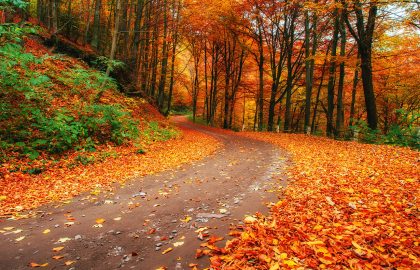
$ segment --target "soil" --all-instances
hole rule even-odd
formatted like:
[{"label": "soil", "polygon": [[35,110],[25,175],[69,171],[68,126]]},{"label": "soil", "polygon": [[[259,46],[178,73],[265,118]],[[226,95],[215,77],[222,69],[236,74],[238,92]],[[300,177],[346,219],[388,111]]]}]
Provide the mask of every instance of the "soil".
[{"label": "soil", "polygon": [[[195,258],[195,252],[206,239],[199,239],[197,229],[207,226],[209,235],[222,236],[227,241],[230,227],[240,225],[245,215],[251,215],[257,212],[268,213],[270,202],[276,202],[280,194],[279,187],[286,185],[286,177],[282,174],[287,163],[287,154],[270,144],[241,136],[237,133],[220,130],[192,124],[183,117],[176,117],[172,120],[180,127],[192,129],[211,135],[223,143],[223,147],[213,155],[200,161],[154,175],[133,179],[124,186],[102,195],[83,194],[67,204],[49,205],[38,209],[38,217],[29,219],[17,220],[0,220],[0,229],[6,232],[0,233],[0,269],[10,270],[28,269],[31,262],[40,264],[49,263],[44,269],[138,269],[152,270],[163,266],[169,269],[190,269],[189,263],[197,263],[201,269],[209,266],[208,257]],[[65,247],[60,252],[53,252],[53,247]],[[173,248],[169,253],[161,254],[169,248]],[[65,256],[59,259],[51,258],[58,255]],[[223,246],[224,240],[217,244]],[[59,243],[60,238],[66,242]],[[17,242],[23,235],[25,238]],[[42,233],[48,229],[49,233]]]}]

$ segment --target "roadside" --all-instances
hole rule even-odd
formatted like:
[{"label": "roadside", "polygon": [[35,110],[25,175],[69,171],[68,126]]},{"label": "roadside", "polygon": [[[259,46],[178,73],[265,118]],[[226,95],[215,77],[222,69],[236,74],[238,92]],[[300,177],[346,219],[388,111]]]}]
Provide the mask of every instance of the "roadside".
[{"label": "roadside", "polygon": [[[209,262],[205,256],[196,261],[195,252],[207,235],[225,237],[228,233],[231,225],[239,224],[245,215],[268,211],[267,204],[277,201],[278,186],[284,185],[284,177],[282,173],[286,160],[277,148],[268,143],[238,136],[231,132],[203,127],[186,122],[184,118],[176,118],[177,125],[182,129],[200,132],[212,136],[224,144],[224,148],[215,155],[195,163],[130,181],[123,188],[111,193],[95,195],[87,194],[80,197],[73,203],[54,208],[50,206],[38,209],[44,213],[34,219],[2,222],[3,232],[0,237],[4,244],[0,249],[2,256],[0,263],[4,269],[26,269],[31,262],[40,265],[48,263],[47,269],[114,269],[123,267],[130,269],[156,269],[160,267],[171,269],[189,269],[188,265],[192,263],[202,267],[208,266]],[[61,251],[54,252],[53,248],[64,247]]]}]

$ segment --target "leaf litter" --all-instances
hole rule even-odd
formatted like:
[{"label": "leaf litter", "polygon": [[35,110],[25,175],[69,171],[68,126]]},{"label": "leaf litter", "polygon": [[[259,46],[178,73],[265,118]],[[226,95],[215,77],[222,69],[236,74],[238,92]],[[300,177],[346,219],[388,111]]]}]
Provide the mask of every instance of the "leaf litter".
[{"label": "leaf litter", "polygon": [[208,243],[202,245],[205,249],[197,250],[196,257],[210,255],[211,269],[363,269],[420,269],[418,202],[420,189],[419,180],[420,170],[418,165],[420,154],[407,148],[361,144],[353,142],[343,142],[322,138],[291,134],[245,133],[246,136],[272,143],[289,152],[293,163],[287,169],[289,184],[284,190],[279,201],[272,207],[269,216],[257,215],[245,217],[245,226],[234,229],[229,234],[235,238],[227,241],[225,248],[220,249]]}]

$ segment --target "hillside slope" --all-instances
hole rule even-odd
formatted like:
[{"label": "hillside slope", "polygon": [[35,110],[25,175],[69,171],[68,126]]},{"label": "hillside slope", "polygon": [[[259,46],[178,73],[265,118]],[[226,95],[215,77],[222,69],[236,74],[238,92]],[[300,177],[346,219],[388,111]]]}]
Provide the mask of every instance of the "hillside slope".
[{"label": "hillside slope", "polygon": [[[25,37],[19,42],[0,43],[0,88],[2,89],[0,103],[1,112],[0,123],[0,215],[18,215],[23,211],[52,201],[68,199],[85,191],[93,191],[95,195],[102,187],[109,187],[115,182],[123,182],[134,175],[142,175],[169,168],[208,155],[217,148],[217,143],[213,146],[207,141],[212,139],[204,135],[182,131],[173,126],[152,106],[143,99],[126,97],[118,91],[116,82],[101,72],[90,68],[83,62],[68,56],[53,54],[34,37]],[[181,150],[174,152],[172,148]]]}]

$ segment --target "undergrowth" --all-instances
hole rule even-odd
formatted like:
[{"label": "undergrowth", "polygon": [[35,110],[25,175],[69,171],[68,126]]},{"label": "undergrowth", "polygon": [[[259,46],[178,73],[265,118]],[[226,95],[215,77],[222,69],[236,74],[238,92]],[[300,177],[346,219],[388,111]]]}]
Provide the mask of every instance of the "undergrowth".
[{"label": "undergrowth", "polygon": [[[170,139],[178,134],[173,128],[160,127],[158,122],[145,123],[147,128],[140,128],[143,124],[138,112],[134,116],[133,111],[140,105],[127,102],[124,96],[117,92],[117,83],[103,72],[87,68],[84,64],[70,58],[60,55],[50,55],[47,50],[44,55],[35,55],[27,50],[24,45],[25,41],[32,42],[24,35],[36,33],[36,29],[28,26],[15,26],[11,25],[2,26],[1,30],[9,35],[3,35],[7,40],[0,44],[0,164],[16,159],[28,158],[30,160],[49,158],[59,158],[69,151],[81,151],[73,163],[86,165],[107,157],[106,156],[94,159],[84,153],[93,152],[101,145],[112,145],[137,144]],[[106,90],[108,95],[102,95]]]}]

